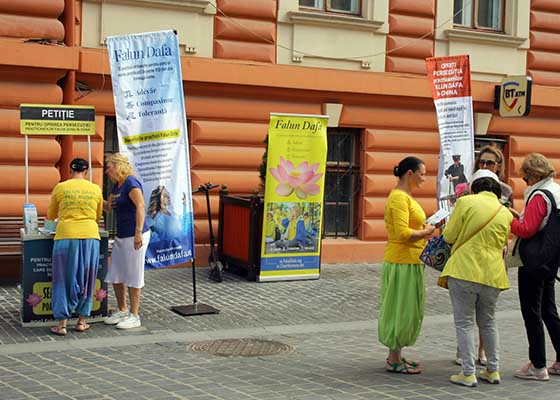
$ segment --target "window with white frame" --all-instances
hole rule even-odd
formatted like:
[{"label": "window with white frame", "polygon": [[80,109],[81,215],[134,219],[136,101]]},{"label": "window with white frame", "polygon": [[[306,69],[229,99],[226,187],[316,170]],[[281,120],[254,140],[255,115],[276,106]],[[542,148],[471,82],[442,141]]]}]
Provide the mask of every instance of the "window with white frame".
[{"label": "window with white frame", "polygon": [[361,0],[299,0],[299,6],[303,8],[308,8],[316,10],[331,12],[351,14],[355,15],[361,13]]},{"label": "window with white frame", "polygon": [[504,4],[504,0],[454,0],[454,24],[470,28],[491,30],[496,31],[503,31]]}]

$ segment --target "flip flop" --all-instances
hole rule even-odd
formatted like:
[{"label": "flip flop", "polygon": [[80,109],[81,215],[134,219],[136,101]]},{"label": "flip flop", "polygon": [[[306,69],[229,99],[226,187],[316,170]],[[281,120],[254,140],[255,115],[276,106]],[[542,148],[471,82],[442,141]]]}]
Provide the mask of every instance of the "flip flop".
[{"label": "flip flop", "polygon": [[67,329],[66,327],[54,326],[55,327],[51,327],[50,332],[53,334],[60,336],[66,336],[67,334]]},{"label": "flip flop", "polygon": [[405,362],[395,363],[391,363],[387,360],[386,363],[385,367],[386,371],[394,373],[409,374],[420,374],[421,370],[420,369],[414,368]]},{"label": "flip flop", "polygon": [[75,331],[80,332],[84,332],[90,329],[90,325],[85,322],[80,322],[76,324]]}]

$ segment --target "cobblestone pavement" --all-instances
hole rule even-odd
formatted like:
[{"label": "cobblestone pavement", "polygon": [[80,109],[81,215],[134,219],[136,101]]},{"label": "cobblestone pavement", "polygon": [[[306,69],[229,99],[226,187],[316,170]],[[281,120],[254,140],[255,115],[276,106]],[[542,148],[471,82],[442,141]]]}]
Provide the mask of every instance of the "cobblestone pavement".
[{"label": "cobblestone pavement", "polygon": [[[46,327],[24,328],[19,326],[19,293],[16,287],[0,287],[0,399],[254,399],[291,399],[298,400],[331,399],[560,399],[560,377],[553,377],[546,383],[524,381],[513,378],[513,373],[526,359],[526,340],[517,301],[515,274],[511,273],[512,289],[500,295],[498,317],[502,343],[502,385],[479,384],[474,390],[448,384],[448,377],[459,369],[453,363],[456,346],[449,299],[446,291],[435,286],[435,272],[427,271],[426,319],[418,343],[405,353],[423,361],[425,371],[419,376],[391,375],[382,369],[387,350],[377,341],[376,326],[380,274],[379,265],[330,265],[324,267],[318,281],[280,282],[258,284],[230,274],[219,284],[207,280],[207,271],[202,269],[198,277],[198,300],[222,310],[218,315],[181,317],[168,310],[171,306],[191,303],[191,271],[182,269],[147,271],[142,306],[143,327],[129,331],[120,331],[102,324],[94,324],[90,331],[82,333],[71,332],[63,338],[50,335]],[[251,337],[272,340],[293,346],[294,351],[278,355],[251,357],[224,357],[193,351],[190,346],[202,340]]]}]

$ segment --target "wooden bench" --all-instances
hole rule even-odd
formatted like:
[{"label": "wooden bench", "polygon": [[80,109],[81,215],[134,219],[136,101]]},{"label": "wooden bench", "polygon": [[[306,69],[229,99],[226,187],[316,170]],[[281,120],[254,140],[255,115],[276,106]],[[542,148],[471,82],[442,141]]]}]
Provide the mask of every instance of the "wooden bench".
[{"label": "wooden bench", "polygon": [[21,244],[20,229],[23,228],[23,221],[22,217],[0,217],[0,256],[16,256],[21,255]]},{"label": "wooden bench", "polygon": [[20,230],[23,226],[23,217],[0,217],[0,283],[9,284],[13,284],[20,281],[21,275],[22,252]]}]

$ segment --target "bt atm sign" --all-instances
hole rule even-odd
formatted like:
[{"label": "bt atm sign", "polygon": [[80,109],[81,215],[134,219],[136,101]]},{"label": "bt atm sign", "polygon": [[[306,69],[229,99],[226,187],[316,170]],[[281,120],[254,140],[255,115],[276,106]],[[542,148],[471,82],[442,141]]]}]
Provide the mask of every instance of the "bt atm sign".
[{"label": "bt atm sign", "polygon": [[495,87],[495,108],[497,108],[501,117],[520,117],[528,115],[530,110],[532,82],[531,78],[526,76],[515,76],[502,79],[501,85]]}]

